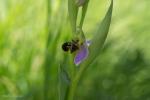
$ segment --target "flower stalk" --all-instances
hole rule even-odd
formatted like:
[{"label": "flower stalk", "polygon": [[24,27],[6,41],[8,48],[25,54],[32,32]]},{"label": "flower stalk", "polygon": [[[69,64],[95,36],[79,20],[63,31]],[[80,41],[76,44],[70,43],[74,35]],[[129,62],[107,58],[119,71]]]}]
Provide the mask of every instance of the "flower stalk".
[{"label": "flower stalk", "polygon": [[[67,100],[73,100],[74,98],[75,92],[77,88],[77,86],[86,69],[87,69],[98,56],[100,54],[100,50],[101,50],[107,37],[107,36],[109,29],[111,21],[112,14],[113,4],[113,0],[111,0],[111,4],[103,20],[99,26],[97,31],[94,35],[94,39],[93,37],[92,42],[89,48],[89,55],[87,59],[80,64],[79,69],[75,76],[73,78],[71,83],[69,87],[69,90],[67,96]],[[80,29],[82,30],[83,23],[85,16],[86,11],[88,6],[87,6],[85,2],[85,7],[83,13],[82,11],[82,16],[80,24]],[[83,35],[85,34],[83,33],[82,33]]]}]

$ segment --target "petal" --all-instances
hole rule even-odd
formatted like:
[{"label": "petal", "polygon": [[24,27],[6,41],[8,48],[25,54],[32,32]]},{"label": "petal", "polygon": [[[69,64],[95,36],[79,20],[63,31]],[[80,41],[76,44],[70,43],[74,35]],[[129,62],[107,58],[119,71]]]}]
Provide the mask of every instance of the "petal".
[{"label": "petal", "polygon": [[89,47],[91,43],[91,40],[87,40],[86,43],[87,46]]},{"label": "petal", "polygon": [[79,51],[77,53],[74,59],[74,63],[78,66],[81,62],[87,58],[89,52],[88,49],[87,44],[86,46],[85,44],[81,46]]}]

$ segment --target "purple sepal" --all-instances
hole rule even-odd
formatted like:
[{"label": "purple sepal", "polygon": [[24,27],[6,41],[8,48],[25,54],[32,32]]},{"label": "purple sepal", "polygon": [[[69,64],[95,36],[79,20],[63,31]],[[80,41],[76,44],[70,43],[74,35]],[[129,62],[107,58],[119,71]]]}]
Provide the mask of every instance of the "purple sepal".
[{"label": "purple sepal", "polygon": [[78,66],[82,61],[86,59],[89,53],[87,45],[88,44],[85,44],[81,45],[81,46],[74,59],[74,63]]}]

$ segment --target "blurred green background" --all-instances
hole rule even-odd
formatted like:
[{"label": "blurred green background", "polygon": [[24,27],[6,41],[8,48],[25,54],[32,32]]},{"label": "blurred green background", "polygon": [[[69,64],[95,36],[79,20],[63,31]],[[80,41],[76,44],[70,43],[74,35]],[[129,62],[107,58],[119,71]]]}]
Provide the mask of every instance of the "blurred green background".
[{"label": "blurred green background", "polygon": [[[58,67],[60,66],[60,62],[65,59],[68,62],[66,66],[70,68],[69,73],[72,66],[72,59],[66,58],[66,56],[71,56],[62,51],[61,46],[65,41],[71,40],[72,33],[68,17],[67,6],[67,0],[0,0],[0,100],[49,100],[59,100],[59,77]],[[75,100],[150,100],[150,51],[150,13],[149,11],[150,7],[150,0],[114,0],[114,5],[112,21],[108,37],[101,55],[95,61],[86,71],[80,83],[76,93]],[[110,0],[90,0],[88,9],[83,29],[87,38],[91,39],[94,31],[95,31],[99,22],[104,16],[110,4]]]}]

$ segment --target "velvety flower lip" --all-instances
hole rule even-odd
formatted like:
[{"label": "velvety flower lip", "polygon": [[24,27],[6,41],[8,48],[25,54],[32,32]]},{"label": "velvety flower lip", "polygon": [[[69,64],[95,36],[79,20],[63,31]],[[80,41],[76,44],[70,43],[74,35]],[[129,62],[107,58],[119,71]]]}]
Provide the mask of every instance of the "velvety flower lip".
[{"label": "velvety flower lip", "polygon": [[88,57],[89,52],[88,47],[91,43],[91,41],[87,41],[82,45],[81,45],[79,50],[75,56],[74,61],[75,65],[77,66]]}]

